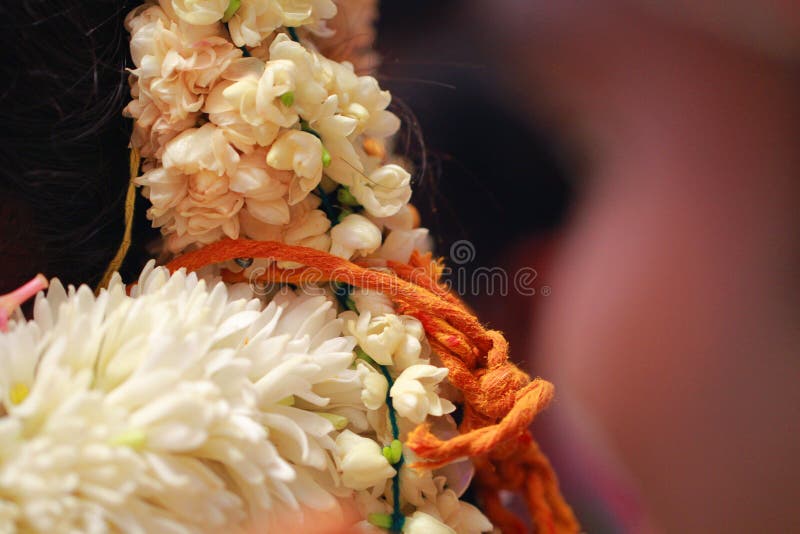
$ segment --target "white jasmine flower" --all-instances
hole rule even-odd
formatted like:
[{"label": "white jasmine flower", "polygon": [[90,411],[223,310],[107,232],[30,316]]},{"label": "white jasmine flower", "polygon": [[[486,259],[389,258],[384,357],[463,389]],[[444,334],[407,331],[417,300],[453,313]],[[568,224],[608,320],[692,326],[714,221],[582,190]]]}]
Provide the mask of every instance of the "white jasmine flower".
[{"label": "white jasmine flower", "polygon": [[395,115],[385,109],[391,101],[390,93],[381,90],[373,77],[358,76],[353,72],[352,65],[335,63],[291,40],[285,35],[278,35],[270,46],[269,60],[287,60],[293,63],[296,69],[296,87],[293,107],[322,138],[322,143],[331,155],[331,161],[325,173],[334,180],[348,186],[363,178],[365,167],[357,149],[360,144],[357,140],[362,134],[378,137],[386,137],[394,133],[399,126],[399,121]]},{"label": "white jasmine flower", "polygon": [[290,185],[288,201],[290,205],[299,202],[320,183],[323,168],[322,155],[322,145],[319,139],[310,133],[294,130],[290,130],[281,134],[270,148],[267,157],[267,164],[276,169],[293,171],[295,176]]},{"label": "white jasmine flower", "polygon": [[425,339],[425,334],[423,326],[416,318],[409,316],[400,316],[405,333],[403,340],[397,347],[393,355],[393,363],[394,367],[397,371],[401,371],[413,365],[420,363],[428,363],[423,354],[423,342]]},{"label": "white jasmine flower", "polygon": [[434,473],[430,470],[426,470],[414,469],[408,466],[422,459],[417,456],[407,447],[403,447],[404,464],[400,469],[400,485],[401,495],[404,500],[416,507],[426,504],[427,500],[434,499],[441,489],[434,478]]},{"label": "white jasmine flower", "polygon": [[405,534],[456,534],[457,531],[451,528],[436,518],[430,515],[420,511],[416,511],[411,516],[406,518],[402,532]]},{"label": "white jasmine flower", "polygon": [[222,130],[210,123],[198,128],[194,128],[184,131],[166,146],[163,157],[163,166],[167,168],[173,168],[181,170],[185,174],[192,174],[202,171],[209,171],[221,175],[234,172],[239,162],[239,155],[226,139]]},{"label": "white jasmine flower", "polygon": [[374,290],[359,288],[353,288],[349,296],[353,301],[357,309],[360,313],[369,312],[374,316],[386,314],[393,314],[395,311],[392,301],[384,294]]},{"label": "white jasmine flower", "polygon": [[361,400],[368,409],[373,410],[378,410],[386,405],[386,401],[388,390],[388,381],[382,374],[363,362],[359,362],[357,366],[358,375],[361,380],[363,387],[361,395]]},{"label": "white jasmine flower", "polygon": [[330,221],[324,213],[320,210],[310,210],[295,217],[285,230],[284,236],[284,240],[287,244],[303,246],[314,248],[318,250],[325,250],[330,247],[330,237],[327,232],[330,227]]},{"label": "white jasmine flower", "polygon": [[231,37],[237,46],[257,46],[276,29],[281,26],[296,27],[311,25],[336,16],[336,5],[330,0],[243,0],[239,9],[229,22]]},{"label": "white jasmine flower", "polygon": [[379,217],[369,216],[372,221],[382,229],[387,229],[391,231],[398,230],[411,230],[418,226],[419,219],[419,215],[415,208],[408,204],[404,204],[394,215],[387,217]]},{"label": "white jasmine flower", "polygon": [[[294,65],[295,87],[292,107],[298,114],[311,122],[321,115],[320,111],[321,105],[332,95],[323,84],[321,66],[326,64],[324,58],[314,54],[299,43],[293,41],[286,35],[282,34],[276,36],[269,48],[269,55],[270,61],[287,61]],[[333,108],[334,112],[338,103],[338,99]]]},{"label": "white jasmine flower", "polygon": [[428,415],[440,416],[451,412],[456,408],[450,401],[440,398],[437,392],[437,385],[448,375],[448,370],[444,368],[438,368],[431,365],[420,364],[410,366],[399,375],[392,386],[390,393],[395,408],[399,415],[406,418],[415,423],[423,423]]},{"label": "white jasmine flower", "polygon": [[381,232],[369,219],[357,214],[352,214],[347,216],[331,230],[331,246],[330,253],[334,255],[349,259],[355,255],[364,256],[373,252],[381,245]]},{"label": "white jasmine flower", "polygon": [[255,144],[268,147],[276,138],[280,128],[290,128],[298,121],[297,113],[279,99],[282,95],[293,94],[295,86],[294,63],[284,60],[279,60],[264,62],[256,58],[248,57],[235,61],[222,76],[226,79],[215,86],[212,92],[208,95],[204,109],[209,115],[210,120],[223,128],[227,135],[241,150],[249,152]]},{"label": "white jasmine flower", "polygon": [[405,340],[405,329],[402,321],[396,314],[386,314],[374,317],[367,311],[358,315],[353,312],[346,312],[341,315],[345,322],[345,328],[347,332],[355,337],[359,346],[374,360],[381,365],[393,365],[393,355],[397,349]]},{"label": "white jasmine flower", "polygon": [[396,214],[411,199],[410,174],[397,164],[390,164],[379,168],[372,172],[367,179],[362,178],[357,180],[350,186],[350,190],[353,195],[370,215],[377,217],[389,217]]},{"label": "white jasmine flower", "polygon": [[258,220],[271,225],[284,225],[290,223],[290,208],[285,198],[292,176],[291,172],[274,169],[266,165],[266,149],[260,148],[248,154],[243,155],[236,170],[230,177],[230,190],[242,195],[245,203],[243,209]]},{"label": "white jasmine flower", "polygon": [[360,347],[379,364],[392,366],[400,372],[408,367],[422,362],[427,363],[426,356],[427,345],[423,346],[423,341],[425,337],[424,329],[418,320],[409,316],[398,316],[393,313],[381,313],[374,316],[368,308],[359,315],[353,312],[344,312],[341,316],[345,322],[345,330],[355,337]]},{"label": "white jasmine flower", "polygon": [[336,439],[336,446],[337,462],[342,475],[342,482],[346,487],[357,490],[363,490],[384,484],[389,479],[393,477],[396,473],[383,455],[381,446],[371,439],[360,436],[346,429]]},{"label": "white jasmine flower", "polygon": [[374,23],[378,15],[378,8],[376,0],[347,0],[337,2],[337,15],[325,24],[333,31],[333,35],[321,37],[310,36],[321,54],[335,61],[340,62],[346,61],[354,65],[356,72],[363,73],[369,72],[378,66],[379,60],[372,47],[375,37]]},{"label": "white jasmine flower", "polygon": [[241,193],[231,190],[229,176],[235,175],[240,161],[240,156],[230,144],[220,129],[209,123],[199,128],[193,128],[185,131],[170,141],[164,149],[163,167],[154,167],[135,180],[137,184],[145,186],[142,194],[151,199],[152,206],[147,212],[155,227],[161,227],[163,233],[168,236],[168,248],[176,253],[192,243],[209,243],[224,237],[238,238],[240,229],[237,214],[244,205],[244,198]]},{"label": "white jasmine flower", "polygon": [[174,11],[181,19],[190,24],[197,25],[207,25],[212,24],[221,20],[229,4],[229,0],[171,0],[171,5]]},{"label": "white jasmine flower", "polygon": [[241,57],[242,53],[227,38],[222,25],[194,26],[176,23],[160,6],[147,4],[131,12],[126,19],[126,27],[131,33],[130,51],[135,67],[132,71],[132,100],[125,110],[126,115],[135,119],[133,140],[144,157],[160,157],[164,144],[180,132],[196,124],[205,96],[234,59]]},{"label": "white jasmine flower", "polygon": [[417,228],[410,230],[402,230],[398,229],[389,232],[380,248],[372,255],[372,257],[395,261],[403,263],[409,263],[413,251],[426,252],[432,249],[428,228]]},{"label": "white jasmine flower", "polygon": [[282,24],[282,14],[277,3],[272,1],[263,1],[243,0],[238,10],[228,23],[232,41],[239,47],[245,46],[254,47],[260,45],[262,40]]},{"label": "white jasmine flower", "polygon": [[425,514],[435,518],[445,524],[455,532],[466,534],[479,534],[485,532],[492,532],[494,527],[481,511],[473,505],[459,500],[455,492],[449,489],[444,489],[434,498],[419,506],[416,513]]}]

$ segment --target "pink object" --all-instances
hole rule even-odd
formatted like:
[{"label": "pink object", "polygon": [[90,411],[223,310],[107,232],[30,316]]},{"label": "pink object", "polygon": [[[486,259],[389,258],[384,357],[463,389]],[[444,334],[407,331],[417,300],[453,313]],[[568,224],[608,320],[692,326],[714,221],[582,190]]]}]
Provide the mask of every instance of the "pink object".
[{"label": "pink object", "polygon": [[33,279],[14,291],[0,297],[0,331],[6,332],[8,320],[12,313],[27,300],[48,287],[48,281],[42,274],[38,274]]}]

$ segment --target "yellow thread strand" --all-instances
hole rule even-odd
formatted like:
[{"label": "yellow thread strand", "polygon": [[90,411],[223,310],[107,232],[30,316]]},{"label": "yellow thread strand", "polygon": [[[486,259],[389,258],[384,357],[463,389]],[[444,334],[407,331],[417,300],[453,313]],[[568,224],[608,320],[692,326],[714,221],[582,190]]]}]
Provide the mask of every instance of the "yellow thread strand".
[{"label": "yellow thread strand", "polygon": [[136,196],[136,188],[134,180],[138,175],[140,164],[140,155],[138,149],[131,147],[130,152],[130,164],[129,175],[130,179],[125,201],[125,226],[122,241],[115,255],[109,264],[100,282],[97,287],[97,291],[107,287],[113,273],[119,270],[126,256],[131,244],[132,227]]}]

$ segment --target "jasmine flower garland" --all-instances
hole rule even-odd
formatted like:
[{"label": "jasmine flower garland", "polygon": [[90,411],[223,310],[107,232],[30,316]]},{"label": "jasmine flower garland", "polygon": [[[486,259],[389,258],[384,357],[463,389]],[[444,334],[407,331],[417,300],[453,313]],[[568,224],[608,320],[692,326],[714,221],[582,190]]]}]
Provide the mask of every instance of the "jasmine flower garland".
[{"label": "jasmine flower garland", "polygon": [[[56,280],[37,297],[32,321],[10,315],[23,297],[47,285],[40,279],[0,305],[0,381],[0,532],[239,532],[253,526],[273,531],[288,512],[294,522],[302,522],[304,507],[335,514],[343,499],[355,502],[361,517],[358,531],[416,534],[481,533],[495,528],[477,508],[460,500],[475,473],[471,460],[454,461],[435,470],[410,468],[418,459],[404,443],[416,425],[425,424],[445,440],[458,433],[452,416],[459,393],[448,384],[448,371],[432,352],[420,319],[398,313],[387,295],[339,284],[279,289],[257,296],[249,285],[221,283],[219,275],[253,276],[269,268],[296,269],[301,263],[231,256],[226,264],[190,274],[148,264],[128,293],[118,274],[96,295],[86,286],[65,288]],[[429,236],[411,205],[411,175],[391,152],[391,138],[401,123],[387,108],[392,98],[373,77],[356,74],[352,64],[324,57],[338,7],[328,0],[149,0],[128,15],[125,25],[131,35],[131,96],[125,114],[134,119],[132,180],[150,202],[148,217],[162,232],[168,256],[227,239],[243,238],[308,247],[346,260],[364,257],[379,269],[390,261],[408,263],[413,253],[429,250]]]}]

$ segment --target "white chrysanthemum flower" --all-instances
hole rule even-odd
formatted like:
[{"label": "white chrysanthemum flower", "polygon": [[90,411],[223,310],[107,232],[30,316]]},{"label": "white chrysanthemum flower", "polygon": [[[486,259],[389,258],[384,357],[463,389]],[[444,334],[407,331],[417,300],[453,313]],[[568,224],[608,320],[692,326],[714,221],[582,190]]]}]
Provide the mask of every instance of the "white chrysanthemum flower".
[{"label": "white chrysanthemum flower", "polygon": [[[342,323],[330,301],[322,296],[280,294],[264,310],[258,300],[232,300],[223,284],[210,288],[193,274],[170,273],[150,263],[128,297],[118,276],[97,298],[86,286],[66,291],[56,279],[46,297],[38,296],[32,322],[12,323],[9,333],[0,336],[0,367],[9,371],[0,384],[0,399],[7,414],[0,424],[0,493],[5,501],[0,520],[23,529],[53,532],[115,530],[149,532],[207,531],[234,527],[254,512],[273,509],[276,503],[324,509],[334,506],[333,425],[324,412],[333,400],[319,393],[341,379],[352,380],[353,339],[341,336]],[[311,407],[304,409],[291,406],[295,398]]]},{"label": "white chrysanthemum flower", "polygon": [[440,397],[437,392],[437,386],[449,374],[447,369],[424,364],[417,364],[407,368],[397,377],[390,391],[394,406],[400,416],[406,418],[415,423],[423,423],[429,415],[440,416],[452,412],[456,407],[449,401]]}]

